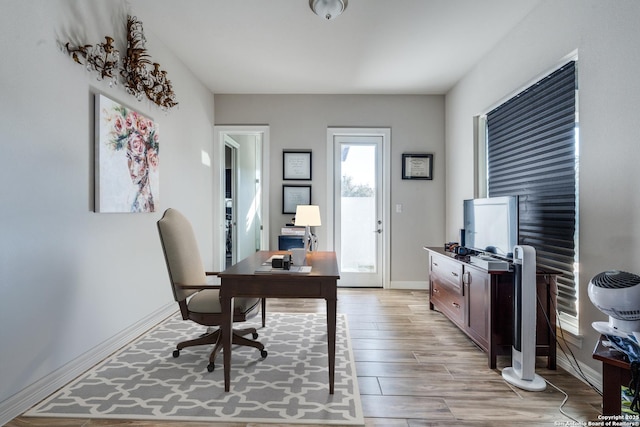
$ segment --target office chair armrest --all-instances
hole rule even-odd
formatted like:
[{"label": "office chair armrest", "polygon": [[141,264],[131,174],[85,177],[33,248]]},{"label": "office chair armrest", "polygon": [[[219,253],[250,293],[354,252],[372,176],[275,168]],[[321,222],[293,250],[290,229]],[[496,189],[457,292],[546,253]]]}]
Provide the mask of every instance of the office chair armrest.
[{"label": "office chair armrest", "polygon": [[[175,283],[176,287],[187,290],[193,290],[216,289],[220,289],[220,285],[214,284],[191,285],[183,285],[179,283]],[[220,273],[216,272],[205,272],[206,277],[207,276],[216,276]]]},{"label": "office chair armrest", "polygon": [[[219,274],[219,272],[210,272],[208,271],[204,273],[207,277],[216,276],[216,278]],[[220,285],[218,284],[212,284],[208,286],[210,287],[208,288],[219,289],[220,289]]]},{"label": "office chair armrest", "polygon": [[186,285],[176,284],[175,286],[181,289],[190,290],[197,290],[216,289],[220,289],[220,285],[204,285],[206,284],[200,285]]}]

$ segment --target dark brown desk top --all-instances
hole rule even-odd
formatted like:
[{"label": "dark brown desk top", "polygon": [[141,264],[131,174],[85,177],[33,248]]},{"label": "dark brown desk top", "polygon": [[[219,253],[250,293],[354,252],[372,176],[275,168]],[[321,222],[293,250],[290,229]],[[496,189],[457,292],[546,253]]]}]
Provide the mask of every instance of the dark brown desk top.
[{"label": "dark brown desk top", "polygon": [[630,365],[626,356],[622,353],[618,351],[612,350],[602,344],[602,341],[607,339],[601,335],[594,349],[593,354],[593,359],[599,360],[605,363],[621,368],[628,370],[630,369]]},{"label": "dark brown desk top", "polygon": [[335,252],[316,251],[310,252],[307,256],[306,263],[312,267],[311,273],[292,273],[286,272],[280,273],[276,272],[262,273],[255,273],[258,268],[273,255],[287,253],[287,251],[259,251],[237,263],[217,275],[221,278],[230,277],[263,275],[270,277],[280,276],[293,277],[319,277],[340,279],[340,275]]}]

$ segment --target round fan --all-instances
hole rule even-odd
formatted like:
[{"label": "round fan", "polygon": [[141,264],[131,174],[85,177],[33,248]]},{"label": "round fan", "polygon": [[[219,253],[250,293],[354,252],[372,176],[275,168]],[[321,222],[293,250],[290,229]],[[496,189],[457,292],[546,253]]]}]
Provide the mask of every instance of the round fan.
[{"label": "round fan", "polygon": [[601,311],[609,316],[609,322],[595,322],[591,325],[599,332],[604,334],[626,336],[631,333],[640,331],[640,276],[626,272],[613,270],[600,273],[591,279],[588,288],[588,294],[593,304]]}]

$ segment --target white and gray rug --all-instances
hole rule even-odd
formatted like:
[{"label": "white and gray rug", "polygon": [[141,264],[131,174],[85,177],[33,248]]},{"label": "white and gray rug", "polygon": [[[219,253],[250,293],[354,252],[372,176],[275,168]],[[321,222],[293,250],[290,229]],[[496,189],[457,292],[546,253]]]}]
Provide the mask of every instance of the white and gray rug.
[{"label": "white and gray rug", "polygon": [[326,317],[320,314],[295,314],[267,313],[267,327],[259,327],[257,318],[242,325],[258,327],[259,337],[269,355],[262,361],[258,349],[235,346],[232,355],[231,392],[224,392],[222,354],[218,355],[215,372],[207,372],[209,345],[183,349],[178,359],[171,356],[177,342],[194,337],[204,332],[204,328],[175,315],[28,411],[25,416],[81,418],[155,420],[363,425],[364,421],[357,382],[355,367],[345,315],[338,315],[336,345],[335,394],[330,396],[328,384]]}]

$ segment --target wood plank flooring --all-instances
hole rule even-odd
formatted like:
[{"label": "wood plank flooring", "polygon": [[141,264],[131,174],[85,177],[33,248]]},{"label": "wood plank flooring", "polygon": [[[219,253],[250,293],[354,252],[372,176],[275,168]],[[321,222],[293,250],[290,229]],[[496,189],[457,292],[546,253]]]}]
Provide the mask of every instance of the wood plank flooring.
[{"label": "wood plank flooring", "polygon": [[[498,358],[498,369],[492,370],[487,367],[486,355],[441,314],[428,308],[428,293],[424,291],[361,289],[339,289],[338,312],[347,314],[357,371],[364,413],[367,427],[425,427],[429,426],[458,427],[547,427],[561,425],[572,425],[572,421],[558,410],[565,396],[551,385],[543,392],[527,392],[511,386],[502,380],[499,369],[510,364],[508,358]],[[563,410],[581,423],[596,419],[600,413],[601,397],[585,384],[560,368],[555,371],[547,370],[542,358],[536,372],[570,395]],[[44,426],[153,426],[172,427],[177,426],[256,427],[260,424],[230,423],[143,422],[130,420],[107,420],[36,418],[19,417],[7,423],[7,427]],[[274,300],[268,300],[267,317],[269,312],[325,312],[325,302],[316,300]]]}]

